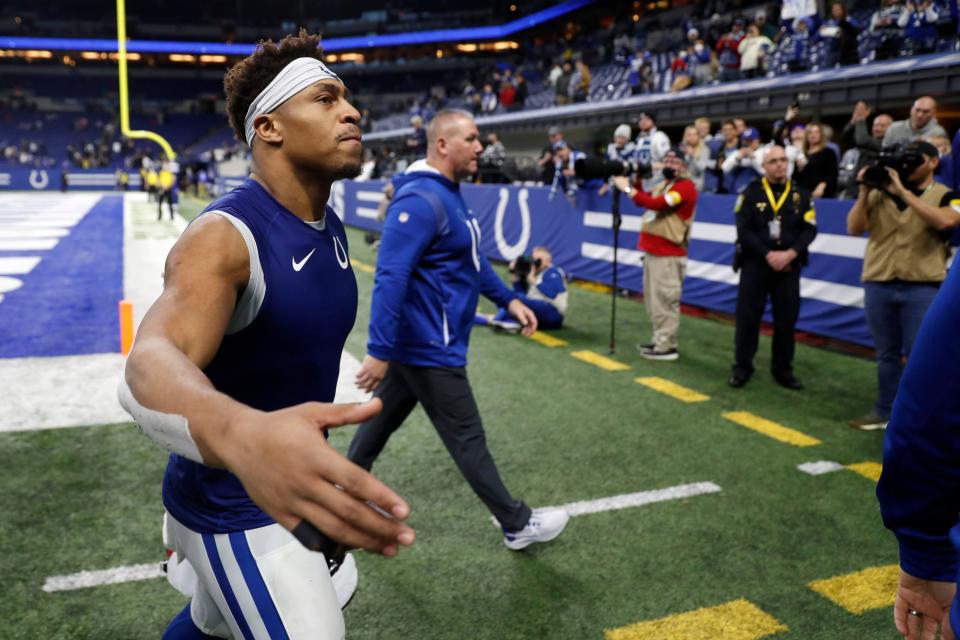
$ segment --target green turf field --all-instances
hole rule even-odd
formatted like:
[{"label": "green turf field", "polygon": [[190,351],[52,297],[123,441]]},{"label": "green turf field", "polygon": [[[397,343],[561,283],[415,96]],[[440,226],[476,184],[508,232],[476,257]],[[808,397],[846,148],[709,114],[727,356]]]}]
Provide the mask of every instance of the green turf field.
[{"label": "green turf field", "polygon": [[[393,438],[373,471],[410,501],[418,542],[392,560],[359,553],[360,589],[345,615],[350,639],[580,639],[604,637],[604,631],[744,599],[775,620],[766,627],[727,614],[700,635],[682,635],[679,621],[608,634],[621,640],[696,638],[831,640],[898,637],[883,597],[854,614],[810,589],[810,582],[897,563],[895,540],[881,525],[872,479],[847,469],[813,477],[797,470],[797,464],[820,460],[849,464],[881,461],[882,434],[851,431],[844,421],[869,409],[876,379],[872,362],[798,345],[795,370],[808,389],[798,393],[779,388],[768,375],[770,340],[762,337],[755,379],[742,391],[725,385],[732,356],[733,327],[711,320],[683,317],[679,362],[653,363],[637,357],[632,345],[648,338],[649,325],[640,303],[620,302],[617,360],[630,368],[613,373],[571,357],[571,351],[607,352],[609,297],[574,287],[567,328],[553,334],[569,344],[552,348],[528,339],[477,329],[473,333],[469,370],[494,456],[509,487],[533,506],[555,505],[707,481],[720,486],[719,493],[576,517],[557,541],[516,554],[505,549],[483,506],[464,483],[423,413],[417,410]],[[106,426],[0,435],[0,546],[2,638],[157,638],[185,600],[161,579],[53,593],[40,590],[48,576],[162,560],[160,482],[166,456],[131,425]],[[800,448],[734,424],[722,414],[742,410],[816,438],[821,443]],[[372,274],[356,269],[361,293],[358,322],[346,348],[358,358],[364,355]],[[635,377],[661,377],[710,397],[687,404],[635,382]],[[354,264],[374,265],[375,258],[358,232],[350,232]],[[353,427],[333,432],[332,443],[344,451]]]}]

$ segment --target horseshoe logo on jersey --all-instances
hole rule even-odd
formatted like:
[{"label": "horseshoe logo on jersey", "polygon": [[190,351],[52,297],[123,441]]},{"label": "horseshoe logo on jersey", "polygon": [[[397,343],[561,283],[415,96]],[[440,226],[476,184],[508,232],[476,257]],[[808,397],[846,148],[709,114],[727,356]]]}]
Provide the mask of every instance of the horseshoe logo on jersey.
[{"label": "horseshoe logo on jersey", "polygon": [[350,263],[345,249],[337,236],[333,236],[333,240],[336,258],[339,265],[344,270],[348,268]]}]

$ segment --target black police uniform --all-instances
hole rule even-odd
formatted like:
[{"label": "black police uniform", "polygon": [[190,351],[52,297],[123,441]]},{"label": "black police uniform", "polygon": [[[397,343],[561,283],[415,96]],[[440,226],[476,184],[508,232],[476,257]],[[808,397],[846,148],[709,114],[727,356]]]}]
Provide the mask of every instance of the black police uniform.
[{"label": "black police uniform", "polygon": [[[800,267],[807,262],[807,250],[817,233],[811,192],[788,181],[784,184],[773,184],[759,177],[744,190],[735,207],[738,238],[738,264],[741,270],[736,310],[735,364],[730,382],[731,386],[742,386],[754,371],[752,362],[757,349],[760,324],[767,298],[771,299],[774,327],[773,350],[771,369],[776,380],[785,386],[801,388],[791,372],[794,353],[794,328],[799,314],[800,296]],[[793,248],[798,256],[786,271],[777,272],[766,263],[766,254],[770,251],[780,251]]]}]

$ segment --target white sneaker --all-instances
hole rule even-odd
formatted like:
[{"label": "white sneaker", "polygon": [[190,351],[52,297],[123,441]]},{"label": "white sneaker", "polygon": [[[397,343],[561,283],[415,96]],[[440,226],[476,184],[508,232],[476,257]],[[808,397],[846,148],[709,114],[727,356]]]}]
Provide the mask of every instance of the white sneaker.
[{"label": "white sneaker", "polygon": [[357,588],[358,582],[358,572],[355,560],[351,553],[346,553],[341,562],[338,563],[334,560],[328,559],[328,566],[336,594],[341,610],[345,609],[353,597]]},{"label": "white sneaker", "polygon": [[500,320],[492,319],[489,324],[494,327],[495,330],[501,330],[508,333],[519,333],[523,327],[518,322],[510,320]]},{"label": "white sneaker", "polygon": [[532,514],[525,527],[521,530],[513,532],[504,530],[504,543],[510,550],[521,550],[533,543],[551,541],[560,535],[569,521],[570,515],[566,510],[557,508],[543,508],[533,510]]}]

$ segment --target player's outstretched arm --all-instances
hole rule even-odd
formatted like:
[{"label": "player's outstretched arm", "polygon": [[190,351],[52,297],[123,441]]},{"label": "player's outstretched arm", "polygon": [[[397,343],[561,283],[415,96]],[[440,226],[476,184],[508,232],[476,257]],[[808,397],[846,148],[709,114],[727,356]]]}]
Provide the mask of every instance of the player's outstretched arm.
[{"label": "player's outstretched arm", "polygon": [[[399,521],[408,516],[409,508],[403,500],[368,473],[345,459],[326,442],[322,430],[370,418],[379,411],[379,400],[358,406],[309,403],[274,412],[257,411],[217,391],[202,371],[214,356],[223,338],[239,294],[249,277],[249,256],[241,236],[226,219],[210,215],[192,223],[167,258],[164,291],[145,316],[126,366],[125,380],[129,388],[128,402],[133,399],[143,412],[179,419],[184,435],[169,448],[193,446],[194,458],[210,466],[225,468],[237,475],[255,502],[282,525],[292,530],[304,519],[342,543],[390,555],[395,554],[399,544],[412,544],[414,532]],[[390,517],[377,513],[367,503],[378,504]]]}]

